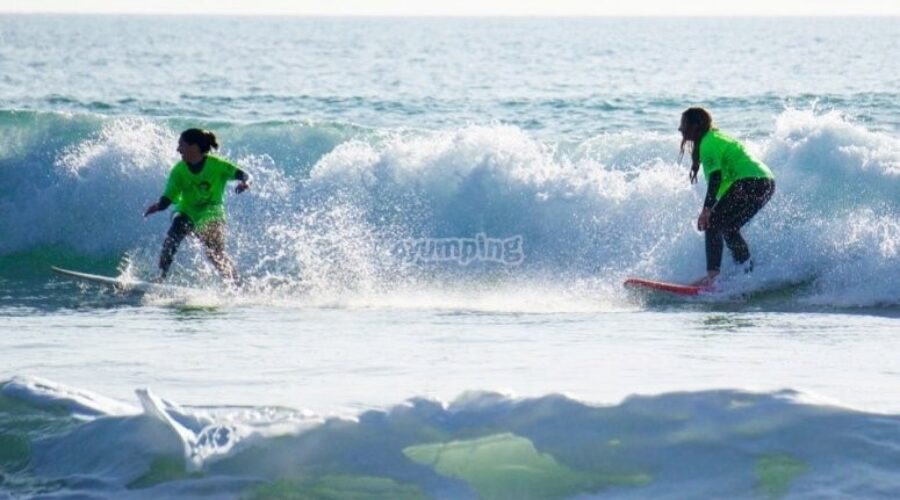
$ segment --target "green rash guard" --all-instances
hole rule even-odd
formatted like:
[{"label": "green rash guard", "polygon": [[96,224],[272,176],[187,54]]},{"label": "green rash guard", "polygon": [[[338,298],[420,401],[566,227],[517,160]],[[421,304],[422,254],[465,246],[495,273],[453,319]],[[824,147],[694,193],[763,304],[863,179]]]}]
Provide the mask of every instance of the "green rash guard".
[{"label": "green rash guard", "polygon": [[212,221],[225,219],[225,212],[223,202],[226,183],[234,178],[238,168],[233,164],[217,156],[207,155],[201,170],[196,174],[192,172],[186,162],[180,161],[173,168],[169,176],[163,196],[172,201],[177,206],[176,211],[188,217],[198,229]]},{"label": "green rash guard", "polygon": [[721,181],[716,196],[716,200],[720,200],[728,191],[734,182],[741,179],[774,179],[772,172],[768,167],[748,154],[741,143],[716,129],[710,129],[701,139],[699,147],[699,154],[705,178],[709,181],[711,174],[721,170]]}]

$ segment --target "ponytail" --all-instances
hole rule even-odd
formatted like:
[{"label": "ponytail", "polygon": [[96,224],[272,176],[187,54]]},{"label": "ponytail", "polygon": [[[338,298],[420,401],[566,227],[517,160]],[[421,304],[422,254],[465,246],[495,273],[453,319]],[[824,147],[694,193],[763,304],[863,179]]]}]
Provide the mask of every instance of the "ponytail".
[{"label": "ponytail", "polygon": [[180,139],[186,143],[197,145],[203,153],[207,153],[212,149],[218,149],[219,145],[216,136],[212,131],[195,128],[184,130],[180,135]]}]

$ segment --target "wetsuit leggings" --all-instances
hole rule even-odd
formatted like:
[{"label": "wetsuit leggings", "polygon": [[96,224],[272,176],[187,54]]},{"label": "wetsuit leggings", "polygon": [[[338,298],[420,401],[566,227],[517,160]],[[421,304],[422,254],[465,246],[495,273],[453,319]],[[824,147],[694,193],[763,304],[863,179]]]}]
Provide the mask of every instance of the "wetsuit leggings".
[{"label": "wetsuit leggings", "polygon": [[707,264],[707,271],[718,271],[721,266],[723,250],[723,240],[730,250],[736,263],[741,264],[750,259],[750,252],[747,244],[740,233],[740,228],[749,222],[756,213],[769,201],[775,190],[774,179],[742,179],[735,182],[724,196],[712,208],[708,227],[705,233],[705,240]]},{"label": "wetsuit leggings", "polygon": [[160,257],[159,266],[164,277],[167,274],[179,245],[187,235],[194,234],[201,240],[211,257],[224,255],[225,245],[225,230],[223,221],[213,221],[206,224],[200,231],[196,230],[193,221],[184,215],[180,214],[175,217],[167,234]]}]

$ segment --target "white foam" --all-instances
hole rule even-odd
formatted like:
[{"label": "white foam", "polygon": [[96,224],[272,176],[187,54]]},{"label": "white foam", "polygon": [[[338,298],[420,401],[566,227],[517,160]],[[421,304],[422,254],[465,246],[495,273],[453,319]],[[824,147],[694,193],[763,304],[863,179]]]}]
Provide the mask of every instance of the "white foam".
[{"label": "white foam", "polygon": [[[608,133],[574,145],[544,142],[513,126],[475,125],[447,130],[388,130],[355,135],[315,161],[307,178],[294,167],[255,152],[232,156],[256,175],[256,186],[250,192],[229,198],[229,249],[260,296],[275,300],[312,295],[361,302],[394,290],[438,291],[455,283],[524,284],[525,295],[545,286],[550,275],[559,289],[595,278],[604,302],[617,302],[621,279],[632,274],[684,282],[704,273],[703,238],[693,227],[705,186],[689,186],[685,165],[676,164],[678,137],[656,134]],[[773,134],[746,143],[775,171],[778,188],[773,200],[744,230],[763,282],[814,280],[809,302],[839,305],[897,304],[899,260],[900,141],[889,133],[870,131],[834,112],[787,110],[777,117]],[[169,222],[163,216],[143,220],[141,210],[158,196],[173,160],[175,130],[145,119],[105,119],[98,131],[61,151],[46,177],[34,176],[26,164],[14,164],[10,175],[17,180],[11,197],[2,199],[20,215],[0,221],[0,252],[22,251],[42,245],[60,244],[91,253],[131,252],[138,274],[154,274],[160,242]],[[522,237],[524,260],[512,268],[493,263],[404,265],[392,252],[397,243],[412,238],[472,238],[480,234],[495,238]],[[216,279],[198,246],[188,244],[178,253],[173,280],[194,283]],[[263,141],[280,139],[280,132],[245,126]]]},{"label": "white foam", "polygon": [[[139,390],[145,416],[101,417],[60,435],[45,437],[35,448],[33,472],[40,477],[64,480],[70,494],[159,496],[175,492],[184,497],[199,497],[215,490],[224,495],[241,495],[269,482],[285,481],[299,493],[316,488],[318,481],[336,481],[334,488],[360,493],[382,491],[387,487],[414,488],[429,496],[468,497],[513,492],[527,484],[530,494],[543,498],[547,490],[566,497],[599,495],[614,498],[689,496],[700,497],[755,494],[813,496],[824,490],[840,496],[887,498],[900,489],[896,474],[898,417],[864,413],[790,389],[762,394],[732,389],[631,396],[617,404],[589,404],[555,393],[532,399],[481,391],[468,392],[447,403],[419,396],[385,410],[368,410],[351,419],[310,420],[285,433],[254,436],[252,447],[241,447],[236,424],[216,424],[213,413],[234,413],[226,407],[203,415]],[[126,490],[127,484],[147,474],[153,460],[176,453],[178,442],[185,444],[185,473],[203,472],[185,482],[162,476],[137,490]],[[257,425],[268,420],[264,411],[254,412]],[[94,481],[75,480],[93,474]]]},{"label": "white foam", "polygon": [[64,408],[74,414],[89,417],[134,415],[140,411],[135,407],[83,389],[74,388],[61,384],[37,377],[16,376],[0,387],[0,393],[25,401],[38,407],[47,407]]}]

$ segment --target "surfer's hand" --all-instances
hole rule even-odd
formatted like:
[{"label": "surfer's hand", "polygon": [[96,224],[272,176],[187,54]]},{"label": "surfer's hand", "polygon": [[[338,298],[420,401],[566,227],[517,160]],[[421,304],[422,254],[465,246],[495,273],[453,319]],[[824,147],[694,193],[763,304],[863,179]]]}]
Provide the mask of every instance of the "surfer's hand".
[{"label": "surfer's hand", "polygon": [[148,207],[144,214],[144,217],[148,217],[148,216],[160,211],[158,203],[155,203]]},{"label": "surfer's hand", "polygon": [[697,183],[698,170],[696,170],[692,168],[689,173],[689,178],[692,185]]},{"label": "surfer's hand", "polygon": [[244,181],[240,181],[238,185],[237,185],[235,189],[235,193],[239,194],[245,191],[250,188],[250,184],[248,182]]},{"label": "surfer's hand", "polygon": [[699,231],[704,231],[708,228],[711,211],[709,208],[703,208],[698,218],[697,223],[697,227]]}]

